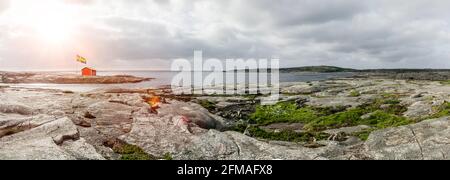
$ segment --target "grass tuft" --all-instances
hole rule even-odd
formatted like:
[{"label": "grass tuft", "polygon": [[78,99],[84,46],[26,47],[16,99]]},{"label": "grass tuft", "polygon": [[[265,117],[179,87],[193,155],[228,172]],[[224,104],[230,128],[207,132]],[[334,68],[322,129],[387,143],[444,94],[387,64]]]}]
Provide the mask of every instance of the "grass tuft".
[{"label": "grass tuft", "polygon": [[217,108],[216,107],[215,103],[212,102],[208,100],[201,100],[198,102],[199,104],[200,105],[209,111],[213,111]]},{"label": "grass tuft", "polygon": [[307,122],[318,117],[317,112],[308,107],[302,108],[298,108],[296,104],[292,102],[282,102],[274,105],[264,106],[260,105],[256,107],[256,112],[250,115],[250,119],[260,125],[265,125],[275,123],[286,122],[290,123]]},{"label": "grass tuft", "polygon": [[450,102],[446,102],[444,103],[440,106],[436,108],[436,110],[437,112],[430,117],[433,118],[438,118],[448,116],[450,116]]},{"label": "grass tuft", "polygon": [[359,97],[361,95],[359,91],[354,90],[350,92],[350,97]]},{"label": "grass tuft", "polygon": [[450,85],[450,80],[444,80],[446,81],[441,81],[439,82],[443,85]]}]

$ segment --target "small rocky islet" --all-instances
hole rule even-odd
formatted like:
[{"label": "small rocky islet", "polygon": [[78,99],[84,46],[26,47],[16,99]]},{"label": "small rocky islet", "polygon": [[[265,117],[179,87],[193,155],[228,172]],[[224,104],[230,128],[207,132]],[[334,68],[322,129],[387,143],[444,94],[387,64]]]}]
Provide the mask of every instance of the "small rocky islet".
[{"label": "small rocky islet", "polygon": [[16,84],[20,83],[24,84],[37,83],[62,84],[113,84],[136,83],[152,80],[152,78],[148,78],[138,77],[127,75],[102,76],[80,76],[75,74],[69,73],[65,73],[39,72],[0,72],[0,83],[12,84]]},{"label": "small rocky islet", "polygon": [[[82,93],[66,91],[10,87],[6,86],[0,87],[0,159],[172,159],[217,159],[221,160],[238,159],[376,159],[450,159],[450,84],[443,73],[440,79],[424,79],[427,73],[434,77],[433,72],[422,73],[419,80],[406,75],[374,72],[359,72],[355,77],[306,82],[281,83],[281,101],[271,105],[261,105],[259,101],[267,95],[174,95],[169,88],[147,89],[103,89]],[[148,101],[156,96],[161,98],[160,107],[154,112]]]}]

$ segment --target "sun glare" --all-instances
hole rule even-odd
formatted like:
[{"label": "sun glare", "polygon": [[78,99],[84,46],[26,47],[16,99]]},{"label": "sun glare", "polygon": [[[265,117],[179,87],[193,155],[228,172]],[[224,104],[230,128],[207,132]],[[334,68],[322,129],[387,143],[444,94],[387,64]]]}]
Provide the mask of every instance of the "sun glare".
[{"label": "sun glare", "polygon": [[37,38],[49,43],[61,43],[67,40],[71,37],[72,32],[75,27],[75,20],[76,16],[72,8],[65,4],[61,1],[55,0],[18,0],[13,2],[13,8],[12,12],[14,16],[16,23],[19,22],[22,26],[29,27],[36,37]]}]

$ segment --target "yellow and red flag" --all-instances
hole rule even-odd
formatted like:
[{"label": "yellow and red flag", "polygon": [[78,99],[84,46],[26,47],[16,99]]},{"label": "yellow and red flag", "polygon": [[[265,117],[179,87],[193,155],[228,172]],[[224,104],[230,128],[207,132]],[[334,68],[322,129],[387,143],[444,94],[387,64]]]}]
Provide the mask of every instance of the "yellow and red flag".
[{"label": "yellow and red flag", "polygon": [[76,61],[81,62],[79,63],[87,64],[87,62],[86,58],[83,57],[79,55],[76,56]]}]

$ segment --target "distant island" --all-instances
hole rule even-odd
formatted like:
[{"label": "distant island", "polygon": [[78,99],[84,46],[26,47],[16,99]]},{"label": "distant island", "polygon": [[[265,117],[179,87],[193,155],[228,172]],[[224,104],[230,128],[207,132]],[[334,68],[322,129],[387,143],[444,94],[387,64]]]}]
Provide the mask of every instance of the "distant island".
[{"label": "distant island", "polygon": [[340,72],[354,72],[359,71],[359,70],[348,68],[344,68],[333,66],[305,66],[301,67],[297,67],[285,68],[280,68],[280,72],[319,72],[323,73]]},{"label": "distant island", "polygon": [[[354,73],[353,77],[361,77],[365,78],[370,77],[375,77],[393,79],[416,80],[426,80],[441,81],[450,79],[450,69],[358,69],[346,68],[334,66],[327,66],[323,65],[321,66],[309,66],[297,67],[281,68],[279,69],[280,73],[294,73],[299,72],[322,73]],[[256,72],[256,69],[251,69],[250,72]],[[237,70],[241,72],[246,70]]]},{"label": "distant island", "polygon": [[334,66],[327,66],[323,65],[321,66],[304,66],[300,67],[280,68],[281,73],[282,72],[319,72],[323,73],[342,72],[362,72],[383,73],[403,73],[422,72],[450,72],[450,69],[428,69],[430,68],[422,69],[411,69],[407,68],[387,69],[358,69],[346,68]]},{"label": "distant island", "polygon": [[280,73],[305,72],[330,73],[335,73],[348,72],[355,73],[353,77],[365,77],[363,78],[371,77],[375,77],[393,79],[416,80],[425,80],[442,81],[450,79],[450,69],[357,69],[345,68],[333,66],[306,66],[302,67],[281,68]]}]

